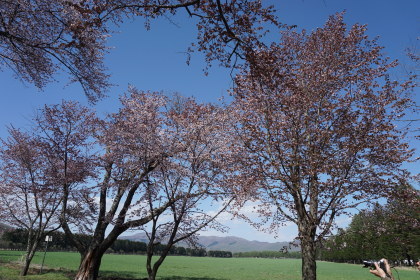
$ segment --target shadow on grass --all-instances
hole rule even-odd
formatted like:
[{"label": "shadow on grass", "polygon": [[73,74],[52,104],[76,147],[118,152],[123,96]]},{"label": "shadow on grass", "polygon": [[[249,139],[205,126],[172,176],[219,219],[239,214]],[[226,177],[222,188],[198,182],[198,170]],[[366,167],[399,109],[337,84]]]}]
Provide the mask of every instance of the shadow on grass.
[{"label": "shadow on grass", "polygon": [[[105,271],[107,272],[102,272],[99,278],[99,280],[146,280],[149,278],[133,277],[133,274],[129,273],[118,273],[118,275],[115,275],[115,272],[111,272]],[[158,275],[157,279],[160,280],[227,280],[224,278],[220,278],[200,277],[183,277],[179,276],[167,277],[159,277]]]},{"label": "shadow on grass", "polygon": [[[227,279],[218,278],[200,277],[183,277],[176,276],[172,277],[167,277],[161,278],[157,277],[158,280],[225,280]],[[99,277],[99,280],[146,280],[149,278],[129,278],[121,277],[107,276],[105,277]]]},{"label": "shadow on grass", "polygon": [[[116,273],[115,271],[101,271],[98,280],[148,280],[142,276],[135,277],[132,273],[126,272],[128,273],[120,272]],[[69,270],[64,268],[50,268],[44,267],[42,275],[45,275],[46,279],[54,279],[54,273],[58,273],[64,276],[68,279],[75,279],[76,271]],[[179,276],[165,277],[159,277],[158,275],[157,280],[228,280],[224,278],[196,277],[183,277]],[[20,268],[20,264],[16,263],[9,263],[5,264],[3,263],[0,265],[11,270],[15,276],[11,279],[21,279],[18,275]],[[40,267],[31,267],[28,276],[38,276],[40,271]],[[5,276],[0,274],[0,280],[10,280]]]},{"label": "shadow on grass", "polygon": [[109,271],[105,271],[101,270],[99,273],[99,275],[98,280],[141,280],[144,278],[139,276],[135,277],[135,273],[127,272],[121,272]]},{"label": "shadow on grass", "polygon": [[183,277],[176,276],[172,277],[169,277],[159,278],[159,280],[227,280],[223,278],[219,278],[201,277]]},{"label": "shadow on grass", "polygon": [[[75,274],[76,276],[76,271],[70,270],[66,268],[60,267],[50,268],[46,266],[44,266],[41,274],[41,265],[37,264],[31,264],[29,269],[28,272],[28,276],[30,276],[47,275],[44,277],[48,277],[48,274],[60,274],[70,279],[74,279]],[[0,263],[2,266],[10,269],[15,271],[17,275],[19,274],[22,267],[22,264],[19,262],[10,262],[6,263]],[[0,280],[2,280],[1,277]],[[23,276],[22,279],[24,278]]]}]

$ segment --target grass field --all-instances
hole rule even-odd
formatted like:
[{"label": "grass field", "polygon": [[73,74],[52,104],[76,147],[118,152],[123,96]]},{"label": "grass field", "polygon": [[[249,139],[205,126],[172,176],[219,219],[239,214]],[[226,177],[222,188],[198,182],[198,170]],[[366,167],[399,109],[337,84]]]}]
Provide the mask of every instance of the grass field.
[{"label": "grass field", "polygon": [[[301,279],[300,272],[301,260],[283,259],[269,259],[235,258],[226,259],[218,258],[174,257],[168,257],[159,271],[157,279],[164,280],[296,280]],[[18,270],[11,268],[9,262],[17,262],[20,258],[23,252],[9,251],[0,251],[0,280],[10,280],[24,279],[31,280],[67,280],[71,278],[79,263],[79,257],[78,253],[48,252],[45,261],[46,273],[42,275],[35,275],[36,271],[32,270],[33,275],[23,278],[18,277]],[[145,266],[146,256],[122,255],[105,255],[102,262],[100,274],[101,279],[114,279],[118,277],[128,279],[141,279],[147,276]],[[368,269],[363,269],[360,265],[340,264],[324,262],[318,262],[318,280],[372,280],[379,279],[369,274]],[[420,280],[420,273],[412,269],[399,269],[399,276],[401,280]],[[33,260],[34,267],[38,267],[42,260],[43,253],[38,253]],[[394,276],[398,279],[397,275],[394,271]]]}]

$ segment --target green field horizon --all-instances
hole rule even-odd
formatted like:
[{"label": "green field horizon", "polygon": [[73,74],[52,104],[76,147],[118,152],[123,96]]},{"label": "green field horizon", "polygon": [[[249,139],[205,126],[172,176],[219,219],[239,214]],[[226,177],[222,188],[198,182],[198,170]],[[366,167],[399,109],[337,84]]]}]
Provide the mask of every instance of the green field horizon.
[{"label": "green field horizon", "polygon": [[[297,259],[273,259],[251,258],[220,258],[200,257],[168,256],[159,271],[157,279],[162,280],[301,280],[301,261]],[[66,252],[48,252],[45,259],[44,269],[45,273],[41,275],[37,275],[43,256],[43,252],[38,252],[34,258],[32,265],[35,269],[31,270],[31,275],[24,277],[18,277],[17,263],[24,253],[17,251],[0,251],[0,280],[14,280],[19,279],[36,280],[65,280],[72,279],[79,265],[80,257],[78,253]],[[142,279],[147,277],[145,265],[147,256],[139,255],[115,255],[107,254],[103,258],[99,275],[101,279]],[[326,262],[318,261],[317,266],[317,275],[319,280],[373,280],[378,278],[370,274],[368,270],[359,265]],[[420,280],[420,273],[414,269],[403,268],[398,270],[400,280]],[[398,274],[394,271],[394,276],[398,279]]]}]

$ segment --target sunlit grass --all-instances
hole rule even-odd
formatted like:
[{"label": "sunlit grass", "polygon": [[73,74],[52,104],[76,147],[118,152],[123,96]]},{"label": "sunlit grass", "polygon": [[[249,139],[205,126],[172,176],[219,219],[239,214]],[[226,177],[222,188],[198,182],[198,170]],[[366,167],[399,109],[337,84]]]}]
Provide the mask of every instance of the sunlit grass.
[{"label": "sunlit grass", "polygon": [[[231,259],[171,256],[166,259],[158,273],[158,280],[296,280],[301,279],[300,269],[302,261],[291,259],[268,259],[246,258],[229,258]],[[80,259],[79,253],[59,252],[48,252],[46,256],[44,275],[35,275],[39,270],[39,266],[42,262],[43,252],[38,252],[33,261],[34,268],[29,277],[24,278],[18,277],[19,271],[16,263],[13,268],[5,267],[6,262],[18,262],[23,253],[15,251],[0,251],[0,280],[42,279],[49,280],[55,279],[60,280],[71,279],[77,269]],[[146,257],[137,255],[105,255],[102,262],[100,274],[102,279],[116,277],[121,277],[127,279],[141,279],[147,276],[145,265]],[[325,262],[318,262],[318,280],[372,280],[376,279],[369,272],[360,265],[340,264]],[[418,280],[420,274],[413,269],[399,270],[400,278],[404,280]]]}]

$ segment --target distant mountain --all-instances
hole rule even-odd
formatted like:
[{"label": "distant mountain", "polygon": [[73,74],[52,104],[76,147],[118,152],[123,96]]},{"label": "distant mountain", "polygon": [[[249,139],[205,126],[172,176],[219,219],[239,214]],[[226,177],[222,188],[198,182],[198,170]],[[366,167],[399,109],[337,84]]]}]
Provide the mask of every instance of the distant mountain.
[{"label": "distant mountain", "polygon": [[206,236],[199,236],[199,243],[208,250],[224,250],[234,252],[264,251],[278,251],[286,247],[291,251],[298,251],[299,249],[290,245],[289,249],[290,242],[279,242],[271,243],[273,242],[250,241],[243,238],[231,236],[226,237]]},{"label": "distant mountain", "polygon": [[[298,247],[290,246],[289,242],[277,242],[273,243],[269,242],[254,241],[250,241],[243,238],[231,236],[224,237],[210,236],[199,236],[199,244],[208,250],[219,250],[235,252],[265,251],[278,251],[286,247],[287,247],[289,251],[297,251],[300,249]],[[120,239],[125,239],[135,241],[144,242],[148,242],[147,236],[143,233],[138,233],[131,236],[120,236]],[[189,247],[184,243],[180,243],[179,246]]]}]

